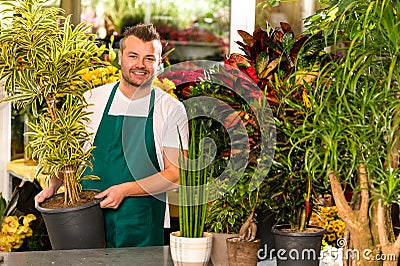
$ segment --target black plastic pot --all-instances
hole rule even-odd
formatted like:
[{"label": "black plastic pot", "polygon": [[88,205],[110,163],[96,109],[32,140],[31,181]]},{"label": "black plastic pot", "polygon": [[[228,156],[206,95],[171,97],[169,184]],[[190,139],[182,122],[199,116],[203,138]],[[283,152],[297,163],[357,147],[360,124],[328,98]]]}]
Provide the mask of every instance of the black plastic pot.
[{"label": "black plastic pot", "polygon": [[[261,249],[266,250],[264,251],[276,249],[275,248],[274,239],[272,232],[271,234],[272,227],[276,224],[276,221],[274,213],[267,211],[256,211],[257,223],[257,230],[256,237],[260,239],[261,241]],[[263,254],[263,253],[259,255],[265,258],[260,258],[261,260],[270,259],[275,255],[273,254]]]},{"label": "black plastic pot", "polygon": [[325,232],[324,228],[316,226],[309,226],[309,227],[321,229],[315,232],[286,232],[281,230],[291,228],[287,223],[282,225],[277,225],[273,226],[272,231],[274,238],[276,254],[277,264],[279,266],[318,266],[321,252],[322,239]]},{"label": "black plastic pot", "polygon": [[38,206],[36,207],[41,213],[45,223],[51,244],[53,250],[82,249],[101,248],[105,248],[106,246],[104,220],[103,212],[99,204],[101,200],[97,199],[94,201],[80,206],[58,209],[49,209]]}]

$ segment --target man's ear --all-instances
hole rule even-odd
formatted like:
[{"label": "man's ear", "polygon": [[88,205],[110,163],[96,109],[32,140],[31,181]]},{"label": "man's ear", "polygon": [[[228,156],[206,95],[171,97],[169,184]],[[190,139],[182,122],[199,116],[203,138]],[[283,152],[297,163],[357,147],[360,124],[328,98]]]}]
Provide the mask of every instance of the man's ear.
[{"label": "man's ear", "polygon": [[122,53],[120,49],[118,52],[118,64],[121,65],[121,63]]}]

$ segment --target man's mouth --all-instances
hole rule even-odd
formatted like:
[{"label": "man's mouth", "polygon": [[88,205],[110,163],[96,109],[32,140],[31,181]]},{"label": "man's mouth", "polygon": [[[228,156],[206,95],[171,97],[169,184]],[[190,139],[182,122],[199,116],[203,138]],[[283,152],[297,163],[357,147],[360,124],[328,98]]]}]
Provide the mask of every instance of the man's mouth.
[{"label": "man's mouth", "polygon": [[141,71],[135,70],[137,71],[133,71],[132,70],[133,74],[138,75],[145,75],[149,73],[146,71]]}]

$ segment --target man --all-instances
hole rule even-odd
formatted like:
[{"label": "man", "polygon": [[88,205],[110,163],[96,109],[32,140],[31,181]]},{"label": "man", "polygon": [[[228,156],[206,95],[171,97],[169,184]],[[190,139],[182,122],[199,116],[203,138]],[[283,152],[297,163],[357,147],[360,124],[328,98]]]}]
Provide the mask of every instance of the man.
[{"label": "man", "polygon": [[[103,191],[96,196],[103,199],[99,205],[104,209],[106,231],[107,247],[164,245],[163,232],[165,208],[165,191],[177,188],[179,173],[178,159],[179,151],[179,133],[183,139],[183,148],[187,149],[188,130],[185,109],[181,103],[158,88],[153,88],[150,81],[162,62],[162,47],[159,35],[152,24],[141,24],[127,29],[124,34],[118,55],[122,74],[120,82],[101,86],[87,93],[87,100],[90,105],[88,111],[93,113],[89,125],[94,131],[93,170],[87,169],[85,175],[92,174],[100,177],[100,181],[85,179],[82,183],[83,188],[95,188]],[[54,194],[61,185],[60,181],[53,177],[51,184],[36,197],[36,201],[40,202]]]}]

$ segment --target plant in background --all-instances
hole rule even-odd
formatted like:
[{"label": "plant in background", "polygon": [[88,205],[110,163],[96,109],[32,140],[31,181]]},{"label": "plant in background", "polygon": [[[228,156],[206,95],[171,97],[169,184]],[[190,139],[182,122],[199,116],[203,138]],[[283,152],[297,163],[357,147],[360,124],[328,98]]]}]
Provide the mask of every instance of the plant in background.
[{"label": "plant in background", "polygon": [[180,29],[169,26],[157,26],[157,30],[160,34],[164,40],[170,40],[184,42],[196,42],[217,43],[221,43],[222,39],[214,34],[213,32],[208,30],[195,28],[193,27],[185,29]]},{"label": "plant in background", "polygon": [[7,216],[3,218],[1,227],[0,238],[0,252],[9,252],[14,251],[21,247],[25,240],[33,235],[33,232],[29,225],[37,218],[32,214],[27,214],[29,215],[19,217],[15,216]]},{"label": "plant in background", "polygon": [[[53,7],[46,7],[43,0],[17,1],[0,1],[1,5],[11,7],[2,11],[5,19],[0,34],[0,79],[5,79],[5,91],[7,95],[4,101],[11,101],[17,108],[31,108],[33,115],[37,117],[36,123],[29,123],[30,132],[27,134],[31,139],[28,146],[33,148],[33,158],[38,160],[37,174],[44,173],[51,177],[63,178],[65,191],[64,200],[64,205],[73,205],[80,200],[79,193],[81,188],[79,183],[86,167],[90,166],[91,148],[86,151],[83,147],[84,143],[90,140],[90,135],[86,129],[85,123],[88,113],[84,110],[87,105],[82,94],[92,88],[92,84],[82,78],[80,71],[100,62],[99,56],[103,53],[103,48],[99,48],[94,40],[94,36],[86,34],[88,27],[81,24],[74,26],[70,24],[70,16],[63,18],[61,9]],[[37,109],[42,104],[46,104],[46,108],[39,115]]]},{"label": "plant in background", "polygon": [[83,79],[89,82],[95,87],[103,85],[109,83],[115,82],[119,80],[121,76],[121,70],[116,67],[112,65],[105,62],[100,65],[100,66],[88,68],[80,71],[78,72],[82,75]]},{"label": "plant in background", "polygon": [[[260,149],[259,145],[260,132],[254,113],[249,104],[240,96],[244,96],[250,101],[258,101],[262,94],[261,92],[253,95],[251,90],[247,88],[245,83],[236,80],[228,75],[223,75],[218,66],[210,69],[183,70],[165,73],[157,78],[163,81],[166,77],[170,81],[176,83],[174,91],[178,98],[184,102],[197,97],[209,97],[214,100],[210,106],[206,104],[197,104],[192,102],[186,107],[190,110],[195,108],[197,113],[204,113],[208,117],[196,117],[196,121],[202,124],[205,136],[213,140],[216,148],[213,162],[214,170],[212,181],[215,185],[211,194],[218,195],[208,206],[206,226],[209,231],[220,232],[239,233],[240,226],[245,223],[253,207],[248,204],[249,198],[254,199],[253,191],[248,190],[254,169],[257,164],[257,155]],[[249,153],[248,167],[243,174],[236,171],[222,174],[226,168],[230,158],[237,156],[231,153],[233,148],[235,152],[242,154],[239,149],[235,150],[236,143],[232,146],[233,138],[249,144],[249,146],[240,147],[244,153]],[[247,135],[243,135],[243,131],[236,129],[242,126],[246,129]],[[238,181],[234,185],[231,180]]]},{"label": "plant in background", "polygon": [[[217,190],[212,193],[219,195],[215,200],[211,201],[208,207],[208,213],[206,221],[206,225],[209,230],[210,231],[218,233],[239,234],[241,227],[245,224],[249,217],[252,217],[248,220],[254,221],[255,217],[254,212],[259,203],[258,196],[259,192],[259,188],[253,190],[250,186],[251,182],[250,181],[254,173],[254,167],[251,167],[242,174],[234,171],[230,171],[226,174],[226,178],[219,177],[219,178],[215,180],[215,185],[212,189]],[[233,179],[238,181],[233,187],[228,182]]]},{"label": "plant in background", "polygon": [[315,211],[312,215],[310,222],[313,226],[314,225],[320,226],[326,229],[323,240],[322,245],[327,246],[337,247],[337,240],[343,238],[345,229],[345,223],[340,217],[338,213],[337,206],[328,207],[322,206],[318,206]]},{"label": "plant in background", "polygon": [[[400,237],[394,234],[391,213],[394,205],[399,205],[400,186],[399,179],[399,120],[400,101],[399,96],[400,50],[400,2],[383,0],[371,1],[324,1],[326,7],[307,19],[310,32],[322,31],[326,39],[334,43],[330,52],[341,55],[340,60],[333,61],[322,70],[314,88],[309,94],[312,109],[300,130],[305,134],[306,152],[306,165],[308,173],[315,179],[322,180],[331,186],[332,193],[340,216],[346,224],[349,235],[347,239],[348,247],[358,250],[372,250],[368,257],[362,257],[360,262],[353,258],[347,258],[349,264],[358,263],[365,265],[381,265],[382,261],[373,261],[376,255],[388,258],[382,265],[396,265],[400,252]],[[350,198],[344,197],[344,190],[353,192]]]},{"label": "plant in background", "polygon": [[32,214],[22,215],[18,217],[16,215],[12,215],[4,216],[6,212],[8,205],[6,201],[3,197],[0,191],[0,216],[2,219],[0,230],[0,252],[9,252],[18,250],[33,234],[33,230],[30,226],[32,222],[37,218]]},{"label": "plant in background", "polygon": [[177,99],[178,99],[174,91],[176,88],[175,84],[170,80],[168,78],[164,78],[161,80],[159,80],[156,76],[153,80],[153,86],[159,87],[160,88],[169,94],[173,97]]},{"label": "plant in background", "polygon": [[319,74],[319,69],[325,62],[323,49],[325,44],[321,34],[309,35],[305,34],[296,38],[293,33],[289,24],[281,22],[281,27],[255,30],[252,35],[244,31],[238,31],[244,42],[237,41],[244,55],[234,53],[226,58],[225,63],[247,74],[258,86],[271,107],[276,128],[276,145],[275,154],[271,168],[262,185],[265,186],[260,196],[265,204],[261,209],[276,212],[278,222],[290,223],[292,230],[304,231],[311,215],[317,188],[319,184],[313,181],[311,177],[306,171],[304,161],[305,150],[303,141],[304,135],[297,131],[305,119],[310,107],[308,95],[312,88],[312,84]]},{"label": "plant in background", "polygon": [[265,8],[271,7],[274,7],[279,6],[280,3],[283,2],[281,3],[288,2],[294,2],[297,0],[264,0],[262,1],[256,5],[261,6],[262,6],[263,10]]}]

